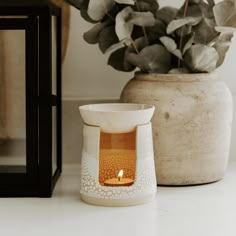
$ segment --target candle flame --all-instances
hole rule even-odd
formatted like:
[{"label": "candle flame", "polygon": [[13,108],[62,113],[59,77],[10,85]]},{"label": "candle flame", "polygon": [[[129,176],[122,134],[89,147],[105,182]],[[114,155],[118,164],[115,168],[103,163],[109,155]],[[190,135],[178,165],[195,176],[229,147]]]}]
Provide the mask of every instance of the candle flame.
[{"label": "candle flame", "polygon": [[121,169],[118,174],[118,181],[120,181],[123,176],[124,172],[122,169]]}]

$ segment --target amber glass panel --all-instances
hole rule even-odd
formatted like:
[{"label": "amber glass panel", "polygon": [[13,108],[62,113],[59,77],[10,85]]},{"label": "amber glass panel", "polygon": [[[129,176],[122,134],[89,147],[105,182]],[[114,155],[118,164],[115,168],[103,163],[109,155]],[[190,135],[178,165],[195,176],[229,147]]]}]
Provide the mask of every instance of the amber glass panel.
[{"label": "amber glass panel", "polygon": [[135,179],[136,161],[136,131],[130,133],[114,134],[110,134],[101,132],[100,137],[100,144],[99,167],[99,183],[104,186],[104,181],[110,179],[117,177],[120,170],[124,170],[124,178],[128,178]]},{"label": "amber glass panel", "polygon": [[56,107],[52,107],[52,175],[54,174],[57,168],[57,115],[57,111]]}]

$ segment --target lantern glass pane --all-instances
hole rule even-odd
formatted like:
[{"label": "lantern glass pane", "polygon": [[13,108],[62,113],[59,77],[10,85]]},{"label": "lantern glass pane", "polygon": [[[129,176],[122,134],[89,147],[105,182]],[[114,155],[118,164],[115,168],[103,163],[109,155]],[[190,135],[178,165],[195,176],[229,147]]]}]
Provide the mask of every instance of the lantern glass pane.
[{"label": "lantern glass pane", "polygon": [[25,115],[26,113],[25,90],[25,30],[0,30],[0,107],[0,173],[18,173],[26,172],[26,119]]},{"label": "lantern glass pane", "polygon": [[55,16],[52,16],[52,94],[56,95],[57,94],[56,90],[57,86],[57,69],[56,71],[57,65],[57,46],[56,33],[56,28],[57,20]]},{"label": "lantern glass pane", "polygon": [[[52,41],[52,93],[53,95],[57,95],[57,36],[57,30],[56,32],[57,26],[57,20],[56,16],[52,16]],[[54,174],[57,169],[57,109],[54,105],[54,107],[52,107],[52,169],[52,174]]]},{"label": "lantern glass pane", "polygon": [[14,16],[0,16],[0,19],[25,19],[29,17],[27,16],[18,16],[12,15]]},{"label": "lantern glass pane", "polygon": [[57,119],[57,112],[56,107],[52,107],[52,169],[53,167],[52,172],[54,174],[57,168],[57,121],[56,123]]}]

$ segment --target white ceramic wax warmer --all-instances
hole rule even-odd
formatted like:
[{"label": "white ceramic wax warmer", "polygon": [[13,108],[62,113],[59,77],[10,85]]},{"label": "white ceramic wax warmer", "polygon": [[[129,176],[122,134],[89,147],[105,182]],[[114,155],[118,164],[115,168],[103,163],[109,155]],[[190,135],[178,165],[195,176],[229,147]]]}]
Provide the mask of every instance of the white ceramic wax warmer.
[{"label": "white ceramic wax warmer", "polygon": [[82,159],[81,170],[81,186],[80,191],[82,200],[90,204],[106,206],[125,206],[136,205],[146,203],[154,199],[157,189],[154,162],[151,120],[154,112],[154,106],[141,104],[116,104],[101,104],[87,105],[79,107],[84,122]]}]

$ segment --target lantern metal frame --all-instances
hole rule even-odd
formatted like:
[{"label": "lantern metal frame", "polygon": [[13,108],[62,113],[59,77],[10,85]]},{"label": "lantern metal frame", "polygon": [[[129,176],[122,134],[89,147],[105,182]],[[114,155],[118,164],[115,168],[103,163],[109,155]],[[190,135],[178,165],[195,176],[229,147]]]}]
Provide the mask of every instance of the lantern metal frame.
[{"label": "lantern metal frame", "polygon": [[[56,182],[62,171],[62,134],[61,123],[62,123],[61,78],[61,9],[58,7],[46,1],[27,1],[9,0],[0,3],[0,17],[4,15],[4,18],[0,18],[0,30],[25,30],[25,49],[26,95],[26,167],[18,166],[3,166],[0,168],[5,168],[5,172],[0,172],[0,197],[51,197]],[[56,31],[57,47],[56,66],[57,80],[56,95],[52,93],[52,16],[56,16],[57,22]],[[52,106],[57,108],[56,118],[57,128],[56,142],[57,148],[57,166],[55,172],[52,172]]]}]

